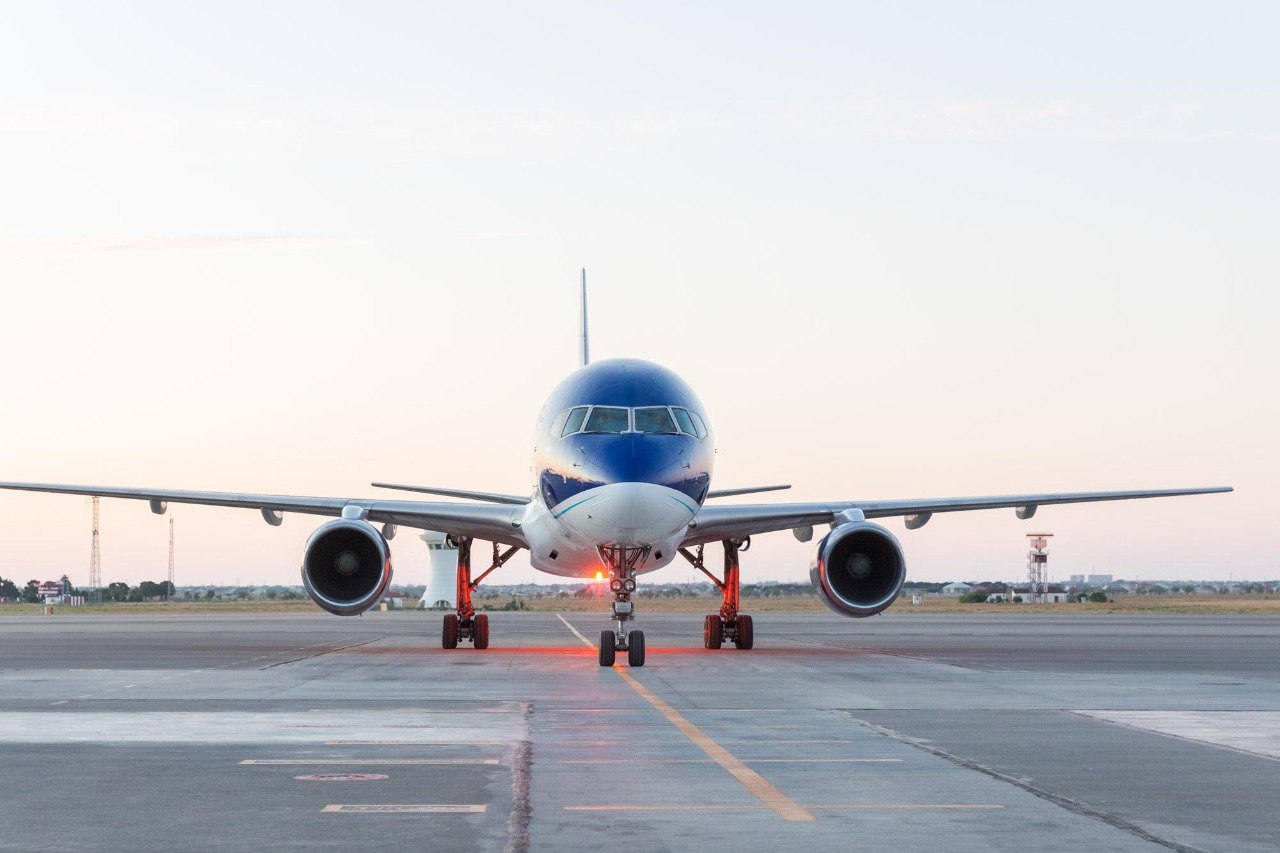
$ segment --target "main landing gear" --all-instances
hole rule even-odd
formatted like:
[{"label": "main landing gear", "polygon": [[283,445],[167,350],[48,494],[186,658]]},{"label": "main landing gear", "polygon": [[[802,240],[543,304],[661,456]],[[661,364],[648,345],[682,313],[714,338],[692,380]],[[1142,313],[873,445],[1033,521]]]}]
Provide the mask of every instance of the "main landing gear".
[{"label": "main landing gear", "polygon": [[690,564],[707,575],[723,594],[723,602],[719,612],[707,615],[704,620],[703,635],[704,647],[708,649],[720,649],[725,642],[731,642],[739,649],[747,650],[753,648],[754,636],[752,617],[738,612],[740,591],[739,570],[739,552],[750,549],[750,537],[744,540],[734,539],[723,539],[724,555],[724,577],[719,579],[704,566],[704,545],[698,545],[695,553],[681,547],[680,552]]},{"label": "main landing gear", "polygon": [[643,630],[628,630],[627,623],[636,617],[630,596],[636,590],[635,569],[649,552],[649,548],[602,547],[597,549],[605,564],[609,567],[610,589],[614,597],[610,615],[617,625],[616,630],[601,631],[599,650],[599,666],[610,667],[614,665],[617,652],[626,651],[628,666],[641,668],[645,662],[645,640]]},{"label": "main landing gear", "polygon": [[500,554],[498,543],[493,542],[493,557],[491,566],[473,581],[471,577],[471,537],[451,538],[457,547],[458,555],[456,595],[457,604],[456,613],[445,615],[442,627],[442,648],[447,649],[456,649],[460,641],[470,641],[475,649],[486,649],[489,645],[489,620],[487,614],[476,613],[472,604],[472,592],[487,575],[503,565],[520,549],[515,545]]}]

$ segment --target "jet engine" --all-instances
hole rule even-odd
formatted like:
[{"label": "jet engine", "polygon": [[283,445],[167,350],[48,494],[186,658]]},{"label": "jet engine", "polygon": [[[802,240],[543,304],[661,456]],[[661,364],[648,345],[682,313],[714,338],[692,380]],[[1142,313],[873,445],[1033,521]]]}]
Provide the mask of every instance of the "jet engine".
[{"label": "jet engine", "polygon": [[358,615],[376,604],[393,578],[389,545],[381,533],[365,520],[343,518],[326,523],[313,533],[306,546],[302,568],[302,578],[305,589],[316,604],[328,612],[338,615]]},{"label": "jet engine", "polygon": [[886,609],[896,598],[905,580],[906,564],[902,549],[896,538],[883,527],[863,521],[837,525],[818,544],[810,569],[811,581],[818,595],[829,608],[842,615],[853,617],[872,616]]}]

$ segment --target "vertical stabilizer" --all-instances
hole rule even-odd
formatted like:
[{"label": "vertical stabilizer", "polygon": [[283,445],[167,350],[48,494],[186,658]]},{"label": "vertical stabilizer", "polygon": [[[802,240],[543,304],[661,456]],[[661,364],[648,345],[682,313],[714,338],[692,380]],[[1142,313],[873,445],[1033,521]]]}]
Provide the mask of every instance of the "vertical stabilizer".
[{"label": "vertical stabilizer", "polygon": [[586,274],[586,273],[584,268],[581,272],[580,317],[580,333],[579,366],[586,366],[590,362],[589,351]]}]

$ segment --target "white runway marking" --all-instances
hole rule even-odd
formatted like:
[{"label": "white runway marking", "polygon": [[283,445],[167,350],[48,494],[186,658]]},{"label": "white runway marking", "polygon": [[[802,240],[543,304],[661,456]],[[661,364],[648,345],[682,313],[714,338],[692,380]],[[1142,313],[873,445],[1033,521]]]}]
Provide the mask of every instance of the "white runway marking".
[{"label": "white runway marking", "polygon": [[326,740],[323,745],[372,745],[395,746],[452,746],[503,745],[507,741],[497,740]]},{"label": "white runway marking", "polygon": [[[352,710],[330,712],[325,716],[309,713],[275,712],[107,712],[59,711],[54,727],[46,712],[0,712],[0,743],[92,743],[169,742],[189,744],[214,743],[302,743],[321,744],[330,740],[373,741],[403,737],[405,727],[414,727],[413,739],[425,743],[468,741],[515,741],[525,737],[520,720],[488,714],[472,716],[466,712]],[[448,725],[421,723],[432,718],[448,721]]]},{"label": "white runway marking", "polygon": [[1077,714],[1188,740],[1206,743],[1280,761],[1280,711],[1136,711],[1076,710]]},{"label": "white runway marking", "polygon": [[321,811],[332,813],[389,814],[444,813],[483,813],[488,809],[486,804],[469,804],[463,805],[441,804],[332,804],[324,807]]},{"label": "white runway marking", "polygon": [[[766,806],[748,803],[742,804],[673,804],[641,805],[636,804],[616,805],[611,804],[571,806],[564,806],[562,810],[580,812],[630,811],[744,811],[767,810]],[[982,803],[828,803],[824,804],[806,804],[805,808],[812,810],[995,810],[1004,808],[1002,804]]]},{"label": "white runway marking", "polygon": [[248,759],[240,761],[239,765],[278,766],[311,766],[315,765],[360,766],[466,765],[499,765],[499,759],[474,759],[452,758],[428,759],[390,759],[368,758],[366,759]]},{"label": "white runway marking", "polygon": [[589,647],[596,648],[595,644],[591,641],[564,618],[561,614],[557,613],[556,616],[579,640]]},{"label": "white runway marking", "polygon": [[[900,763],[903,759],[881,758],[745,758],[741,760],[745,764],[772,763]],[[636,759],[563,759],[556,763],[568,765],[623,764],[689,764],[712,763],[712,759],[650,759],[638,758]]]},{"label": "white runway marking", "polygon": [[[753,746],[760,743],[775,744],[852,744],[857,742],[850,739],[777,739],[771,738],[764,740],[758,737],[729,737],[719,739],[723,742],[740,743]],[[681,743],[674,738],[665,740],[646,740],[632,739],[564,741],[565,746],[663,746]],[[702,728],[711,728],[711,726],[702,726]]]}]

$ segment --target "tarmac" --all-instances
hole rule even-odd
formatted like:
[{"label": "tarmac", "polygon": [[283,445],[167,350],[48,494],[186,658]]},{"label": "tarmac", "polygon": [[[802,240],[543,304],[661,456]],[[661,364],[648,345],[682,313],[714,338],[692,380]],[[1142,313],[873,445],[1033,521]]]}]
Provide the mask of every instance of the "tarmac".
[{"label": "tarmac", "polygon": [[627,850],[1125,851],[1280,850],[1280,618],[1251,616],[892,614],[856,621],[825,614],[757,614],[755,650],[703,651],[697,614],[645,614],[648,661],[644,668],[598,668],[591,640],[609,625],[603,614],[493,613],[491,649],[442,650],[437,613],[376,612],[357,618],[287,614],[0,617],[0,850]]}]

